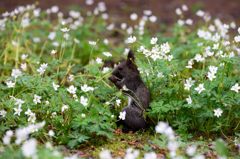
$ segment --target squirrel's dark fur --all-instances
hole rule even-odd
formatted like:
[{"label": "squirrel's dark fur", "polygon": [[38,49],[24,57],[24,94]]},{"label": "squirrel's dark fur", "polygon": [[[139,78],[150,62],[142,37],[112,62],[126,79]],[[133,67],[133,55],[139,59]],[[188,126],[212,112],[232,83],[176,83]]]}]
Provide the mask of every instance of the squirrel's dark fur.
[{"label": "squirrel's dark fur", "polygon": [[133,53],[134,52],[130,51],[126,60],[123,60],[120,64],[115,67],[109,80],[119,89],[123,89],[124,86],[132,92],[137,99],[139,103],[136,103],[136,98],[135,100],[131,97],[129,97],[128,107],[127,105],[123,110],[121,110],[126,112],[125,120],[121,120],[117,123],[123,125],[123,130],[126,131],[135,131],[146,128],[147,124],[143,116],[143,111],[144,111],[148,108],[150,101],[150,94],[148,89],[143,82],[140,76],[140,74],[134,62],[135,58]]}]

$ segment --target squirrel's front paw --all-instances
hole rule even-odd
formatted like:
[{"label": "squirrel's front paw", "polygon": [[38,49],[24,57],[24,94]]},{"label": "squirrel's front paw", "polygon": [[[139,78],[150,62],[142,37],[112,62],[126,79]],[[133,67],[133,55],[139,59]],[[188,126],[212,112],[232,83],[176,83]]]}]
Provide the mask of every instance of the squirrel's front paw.
[{"label": "squirrel's front paw", "polygon": [[116,83],[118,80],[119,79],[115,76],[113,75],[108,78],[111,82]]}]

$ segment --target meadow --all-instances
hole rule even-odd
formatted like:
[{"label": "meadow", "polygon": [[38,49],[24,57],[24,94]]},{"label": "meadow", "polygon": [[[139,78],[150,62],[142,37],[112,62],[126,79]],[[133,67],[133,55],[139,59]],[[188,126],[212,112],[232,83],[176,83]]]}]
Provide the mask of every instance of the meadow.
[{"label": "meadow", "polygon": [[[121,158],[127,159],[188,158],[196,159],[213,158],[221,159],[230,158],[240,158],[240,29],[234,21],[224,22],[217,18],[212,17],[207,11],[198,10],[193,12],[190,7],[183,5],[175,9],[177,20],[175,24],[167,28],[158,23],[158,18],[149,10],[144,10],[141,15],[135,13],[129,14],[129,20],[124,22],[114,22],[104,3],[91,4],[89,0],[87,5],[94,5],[94,10],[87,10],[82,8],[71,10],[67,13],[63,13],[57,5],[44,10],[35,5],[20,6],[12,11],[7,11],[1,14],[0,25],[0,97],[0,158],[6,159],[35,158],[44,159],[48,158],[59,159],[96,158],[104,159]],[[129,50],[133,51],[136,57],[136,64],[144,82],[151,92],[151,103],[144,115],[149,125],[148,129],[135,132],[123,133],[116,123],[123,107],[127,105],[128,101],[126,95],[115,87],[108,79],[115,65],[122,59],[126,59]],[[187,16],[190,12],[196,18],[192,19]],[[155,27],[155,31],[152,31],[151,27]]]}]

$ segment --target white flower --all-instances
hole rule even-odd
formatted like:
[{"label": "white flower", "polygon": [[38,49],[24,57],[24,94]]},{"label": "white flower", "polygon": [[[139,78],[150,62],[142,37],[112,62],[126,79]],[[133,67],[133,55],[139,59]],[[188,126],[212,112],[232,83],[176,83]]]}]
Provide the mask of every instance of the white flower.
[{"label": "white flower", "polygon": [[26,141],[23,143],[21,150],[22,148],[22,152],[24,156],[24,157],[31,158],[29,157],[34,158],[36,157],[37,147],[37,141],[34,139],[30,139]]},{"label": "white flower", "polygon": [[131,148],[129,148],[126,150],[126,154],[124,158],[125,159],[137,159],[140,153],[139,150],[135,150]]},{"label": "white flower", "polygon": [[28,109],[24,114],[28,116],[30,116],[30,115],[32,112],[29,108]]},{"label": "white flower", "polygon": [[26,71],[27,69],[27,64],[25,63],[21,63],[21,66],[20,66],[23,71]]},{"label": "white flower", "polygon": [[104,12],[106,11],[106,6],[104,2],[99,2],[97,7],[99,11]]},{"label": "white flower", "polygon": [[15,82],[13,82],[10,80],[5,82],[7,83],[6,84],[8,88],[14,88],[15,86]]},{"label": "white flower", "polygon": [[222,109],[218,108],[216,109],[214,109],[214,116],[218,117],[219,118],[222,114],[223,113]]},{"label": "white flower", "polygon": [[74,79],[74,75],[70,74],[68,77],[68,81],[72,82]]},{"label": "white flower", "polygon": [[157,159],[157,156],[155,152],[148,152],[150,153],[145,153],[144,155],[144,159]]},{"label": "white flower", "polygon": [[219,43],[217,43],[213,45],[213,50],[218,50],[219,46]]},{"label": "white flower", "polygon": [[80,15],[80,12],[72,10],[68,12],[70,13],[69,14],[71,17],[76,19],[80,17],[81,13]]},{"label": "white flower", "polygon": [[51,137],[53,137],[55,134],[53,130],[49,130],[48,135]]},{"label": "white flower", "polygon": [[53,46],[58,47],[59,45],[60,44],[56,41],[55,40],[52,44]]},{"label": "white flower", "polygon": [[52,85],[55,91],[57,91],[60,86],[59,85],[54,83],[53,81],[52,84]]},{"label": "white flower", "polygon": [[125,23],[121,23],[121,29],[124,30],[127,28],[127,24]]},{"label": "white flower", "polygon": [[130,44],[135,42],[136,41],[136,37],[135,36],[132,36],[128,37],[125,41],[125,43]]},{"label": "white flower", "polygon": [[11,138],[13,135],[13,131],[12,130],[8,130],[4,136],[2,140],[3,140],[3,144],[5,145],[9,145],[11,142]]},{"label": "white flower", "polygon": [[188,104],[192,104],[192,100],[191,96],[188,96],[188,98],[186,98],[186,100]]},{"label": "white flower", "polygon": [[208,72],[207,76],[209,79],[211,81],[216,78],[215,74],[214,74],[210,72]]},{"label": "white flower", "polygon": [[15,101],[14,105],[18,106],[22,106],[22,104],[26,103],[21,99],[15,98],[13,97]]},{"label": "white flower", "polygon": [[177,15],[182,15],[182,12],[180,8],[177,8],[175,11]]},{"label": "white flower", "polygon": [[79,40],[75,38],[74,37],[74,42],[77,44],[81,43],[80,42],[80,40]]},{"label": "white flower", "polygon": [[39,72],[40,75],[43,75],[46,70],[48,66],[48,64],[46,63],[42,63],[44,64],[41,64],[39,68],[38,67],[37,72]]},{"label": "white flower", "polygon": [[35,94],[34,93],[34,97],[33,102],[36,104],[41,103],[41,99],[42,97]]},{"label": "white flower", "polygon": [[38,9],[34,9],[33,13],[35,17],[39,17],[40,15],[41,9],[39,7]]},{"label": "white flower", "polygon": [[85,118],[86,116],[83,112],[81,115],[82,118]]},{"label": "white flower", "polygon": [[158,72],[157,76],[158,78],[162,78],[165,77],[162,72]]},{"label": "white flower", "polygon": [[14,115],[16,115],[20,116],[20,114],[22,111],[20,104],[17,108],[14,108],[14,112],[15,110]]},{"label": "white flower", "polygon": [[21,57],[22,60],[24,60],[29,56],[26,54],[22,54]]},{"label": "white flower", "polygon": [[192,25],[193,24],[193,20],[192,19],[188,19],[184,22],[188,25]]},{"label": "white flower", "polygon": [[189,91],[191,87],[192,87],[195,82],[195,80],[192,80],[191,76],[190,78],[188,78],[184,84],[184,89]]},{"label": "white flower", "polygon": [[96,60],[97,64],[102,64],[103,62],[101,58],[97,58]]},{"label": "white flower", "polygon": [[229,58],[233,58],[235,56],[234,52],[230,52],[229,57]]},{"label": "white flower", "polygon": [[87,0],[84,2],[88,5],[92,5],[94,2],[94,0]]},{"label": "white flower", "polygon": [[42,41],[41,40],[39,37],[34,37],[33,40],[34,43],[38,43]]},{"label": "white flower", "polygon": [[110,70],[110,68],[108,67],[103,67],[103,68],[102,72],[105,73],[109,72]]},{"label": "white flower", "polygon": [[196,145],[190,145],[192,146],[188,146],[186,150],[186,154],[189,156],[192,156],[196,153],[197,147]]},{"label": "white flower", "polygon": [[102,150],[99,154],[99,158],[102,159],[112,159],[111,152],[108,150]]},{"label": "white flower", "polygon": [[21,22],[21,26],[24,28],[29,26],[30,25],[30,21],[29,18],[23,18]]},{"label": "white flower", "polygon": [[13,40],[12,41],[12,45],[16,47],[20,44],[19,43]]},{"label": "white flower", "polygon": [[177,21],[178,25],[183,26],[185,23],[185,21],[181,19],[180,19]]},{"label": "white flower", "polygon": [[113,24],[111,24],[107,26],[107,30],[109,30],[109,31],[114,29],[115,25],[116,24],[111,23]]},{"label": "white flower", "polygon": [[[178,143],[175,141],[170,141],[168,144],[168,149],[170,150],[170,154],[172,152],[175,152],[176,151],[178,147]],[[175,156],[175,155],[176,154],[172,155]]]},{"label": "white flower", "polygon": [[209,79],[211,81],[216,78],[216,75],[215,74],[217,73],[218,67],[213,66],[209,66],[209,71],[207,75],[207,76]]},{"label": "white flower", "polygon": [[161,44],[160,49],[161,47],[161,52],[165,54],[169,53],[170,51],[170,46],[168,42]]},{"label": "white flower", "polygon": [[188,11],[188,9],[187,5],[183,4],[182,7],[183,12],[184,11]]},{"label": "white flower", "polygon": [[72,85],[71,86],[70,85],[68,89],[67,87],[67,91],[71,94],[76,94],[76,92],[77,88]]},{"label": "white flower", "polygon": [[150,10],[145,10],[143,11],[144,15],[148,16],[152,15],[152,11]]},{"label": "white flower", "polygon": [[89,45],[96,46],[96,42],[94,41],[89,41],[89,43],[88,41]]},{"label": "white flower", "polygon": [[28,122],[33,123],[35,123],[36,119],[36,117],[35,113],[30,113],[29,117],[28,118]]},{"label": "white flower", "polygon": [[213,66],[209,66],[209,71],[213,73],[217,73],[218,67]]},{"label": "white flower", "polygon": [[104,39],[103,43],[106,45],[110,44],[109,43],[109,40],[108,39]]},{"label": "white flower", "polygon": [[88,104],[88,99],[83,96],[80,97],[80,102],[83,106],[87,106]]},{"label": "white flower", "polygon": [[240,87],[238,83],[235,84],[235,85],[231,87],[231,90],[237,92],[235,93],[239,93],[240,89]]},{"label": "white flower", "polygon": [[103,52],[103,56],[104,55],[107,57],[112,57],[112,54],[109,52]]},{"label": "white flower", "polygon": [[107,13],[103,13],[102,16],[103,19],[106,20],[110,17],[109,16]]},{"label": "white flower", "polygon": [[130,19],[134,21],[137,20],[138,16],[136,13],[132,13],[130,16]]},{"label": "white flower", "polygon": [[185,67],[190,69],[191,68],[192,68],[193,63],[194,65],[194,60],[192,59],[191,58],[188,62],[188,65]]},{"label": "white flower", "polygon": [[69,31],[70,29],[66,27],[62,28],[61,27],[61,31],[64,33],[70,32]]},{"label": "white flower", "polygon": [[166,129],[167,129],[169,125],[167,123],[163,122],[159,122],[157,126],[155,127],[155,131],[158,133],[164,133]]},{"label": "white flower", "polygon": [[154,45],[157,43],[158,39],[157,37],[152,37],[150,42],[153,46]]},{"label": "white flower", "polygon": [[48,105],[49,105],[49,101],[45,101],[45,104]]},{"label": "white flower", "polygon": [[95,89],[92,87],[87,86],[89,85],[83,84],[85,85],[81,86],[81,90],[84,92],[93,91]]},{"label": "white flower", "polygon": [[203,91],[205,90],[204,85],[205,84],[199,84],[198,87],[195,88],[195,89],[198,93],[199,94]]},{"label": "white flower", "polygon": [[205,15],[205,12],[201,10],[198,10],[196,14],[197,16],[202,17]]},{"label": "white flower", "polygon": [[50,54],[53,55],[55,55],[57,52],[57,50],[51,50]]},{"label": "white flower", "polygon": [[56,36],[56,32],[50,32],[48,36],[48,39],[53,40],[54,40]]},{"label": "white flower", "polygon": [[127,32],[129,35],[133,33],[133,28],[132,27],[128,27],[127,30]]},{"label": "white flower", "polygon": [[63,36],[65,40],[68,40],[70,36],[68,33],[64,33]]},{"label": "white flower", "polygon": [[191,158],[193,159],[205,159],[205,156],[203,155],[197,155],[193,157]]},{"label": "white flower", "polygon": [[56,117],[57,113],[55,112],[54,111],[51,115],[52,118]]},{"label": "white flower", "polygon": [[119,99],[116,100],[116,105],[119,106],[120,106],[121,102],[121,100]]},{"label": "white flower", "polygon": [[6,111],[2,109],[1,111],[0,109],[0,116],[2,116],[4,118],[6,116],[7,112]]},{"label": "white flower", "polygon": [[169,55],[165,57],[167,58],[166,59],[169,61],[171,61],[173,59],[173,55]]},{"label": "white flower", "polygon": [[[48,140],[45,144],[45,147],[48,149],[53,150],[53,146]],[[57,151],[56,150],[56,152],[57,152]],[[55,155],[55,154],[54,153],[54,155]]]},{"label": "white flower", "polygon": [[204,57],[208,57],[209,56],[210,57],[214,55],[214,52],[213,51],[209,51],[211,50],[207,48],[204,53]]},{"label": "white flower", "polygon": [[51,9],[52,14],[53,13],[57,13],[59,11],[59,7],[55,5],[56,6],[52,6]]},{"label": "white flower", "polygon": [[22,75],[22,74],[21,70],[17,69],[12,69],[12,71],[11,76],[15,78],[16,79],[18,77]]},{"label": "white flower", "polygon": [[205,60],[203,56],[202,58],[202,55],[198,54],[193,58],[198,62],[201,62]]},{"label": "white flower", "polygon": [[238,42],[236,43],[240,42],[240,35],[234,37],[235,42]]},{"label": "white flower", "polygon": [[43,122],[35,124],[31,124],[26,127],[20,128],[19,128],[15,131],[16,137],[15,143],[18,145],[20,144],[28,138],[29,134],[30,134],[38,130],[44,126],[45,124],[44,120]]},{"label": "white flower", "polygon": [[126,112],[127,111],[122,111],[124,112],[120,112],[119,117],[119,119],[124,120],[125,120]]},{"label": "white flower", "polygon": [[149,17],[149,21],[153,23],[155,23],[157,21],[157,17],[153,15]]},{"label": "white flower", "polygon": [[63,105],[61,109],[62,114],[65,110],[69,109],[69,106],[64,104]]}]

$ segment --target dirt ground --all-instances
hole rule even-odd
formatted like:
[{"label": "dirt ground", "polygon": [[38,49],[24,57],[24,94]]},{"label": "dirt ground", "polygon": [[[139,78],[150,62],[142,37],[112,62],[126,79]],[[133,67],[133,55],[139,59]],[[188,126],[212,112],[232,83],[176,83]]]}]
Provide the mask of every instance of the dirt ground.
[{"label": "dirt ground", "polygon": [[[105,2],[107,6],[109,13],[116,18],[121,19],[129,16],[129,14],[133,12],[142,13],[142,10],[147,9],[152,10],[154,14],[158,16],[160,23],[170,24],[176,20],[175,9],[182,4],[187,4],[192,11],[195,11],[199,9],[205,10],[210,12],[214,17],[218,17],[229,22],[230,21],[235,20],[240,25],[240,0],[101,0]],[[39,0],[38,3],[41,8],[45,9],[54,5],[58,5],[61,9],[61,10],[65,11],[74,6],[87,7],[85,4],[85,0]],[[16,6],[34,3],[37,1],[35,0],[0,0],[0,13],[5,11],[14,9]],[[95,0],[95,3],[99,2],[100,0]]]}]

